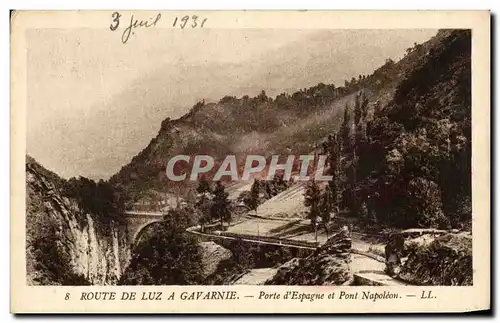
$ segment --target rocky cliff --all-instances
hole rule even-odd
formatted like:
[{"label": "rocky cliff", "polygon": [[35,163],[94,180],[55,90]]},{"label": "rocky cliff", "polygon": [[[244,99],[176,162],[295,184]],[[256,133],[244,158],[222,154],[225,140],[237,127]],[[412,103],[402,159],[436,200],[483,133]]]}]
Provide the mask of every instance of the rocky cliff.
[{"label": "rocky cliff", "polygon": [[26,243],[27,283],[31,285],[106,285],[115,284],[120,277],[122,270],[128,261],[130,251],[126,239],[125,230],[121,230],[117,223],[112,222],[105,226],[101,224],[98,217],[83,210],[74,199],[64,196],[62,189],[65,181],[53,173],[45,169],[31,158],[27,156],[26,165]]}]

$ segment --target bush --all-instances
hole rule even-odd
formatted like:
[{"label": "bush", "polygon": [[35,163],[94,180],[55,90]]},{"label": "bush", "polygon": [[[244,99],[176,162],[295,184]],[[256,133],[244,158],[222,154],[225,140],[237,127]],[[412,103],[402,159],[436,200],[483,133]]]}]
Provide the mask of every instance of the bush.
[{"label": "bush", "polygon": [[446,235],[438,237],[428,245],[415,245],[409,253],[408,258],[401,268],[399,273],[399,277],[411,283],[419,285],[448,285],[471,286],[473,282],[472,251],[472,236],[447,234]]}]

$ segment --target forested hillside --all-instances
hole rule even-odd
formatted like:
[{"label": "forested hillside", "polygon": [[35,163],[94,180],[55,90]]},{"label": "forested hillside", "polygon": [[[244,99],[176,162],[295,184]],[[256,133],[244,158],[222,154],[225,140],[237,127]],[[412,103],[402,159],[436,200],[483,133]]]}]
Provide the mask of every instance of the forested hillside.
[{"label": "forested hillside", "polygon": [[367,98],[363,95],[357,95],[353,109],[346,107],[341,129],[330,137],[325,147],[330,157],[330,172],[336,176],[319,199],[328,199],[335,206],[348,209],[356,215],[398,227],[438,227],[445,228],[469,225],[471,218],[471,69],[470,61],[471,36],[469,31],[446,31],[440,43],[432,47],[407,76],[397,87],[393,98],[386,106],[376,108],[372,119],[367,116]]},{"label": "forested hillside", "polygon": [[[129,201],[136,201],[145,197],[158,198],[158,192],[165,192],[185,194],[185,183],[174,183],[165,179],[165,167],[170,157],[179,154],[208,154],[217,159],[223,158],[228,154],[236,154],[241,161],[247,154],[262,154],[268,156],[272,154],[301,154],[311,152],[323,138],[337,129],[341,121],[344,107],[353,104],[355,94],[362,90],[369,100],[371,109],[376,105],[385,105],[392,97],[396,86],[433,45],[440,42],[443,35],[438,35],[424,44],[416,44],[407,50],[406,56],[397,63],[389,59],[370,75],[356,75],[339,86],[331,84],[319,84],[290,94],[282,93],[274,98],[268,97],[264,91],[256,97],[244,96],[240,98],[225,96],[216,103],[198,102],[189,113],[176,120],[165,119],[157,136],[151,140],[150,144],[111,178],[110,182],[124,190]],[[342,62],[332,62],[333,66]]]},{"label": "forested hillside", "polygon": [[398,63],[390,60],[370,75],[360,75],[349,80],[342,86],[321,84],[289,94],[283,93],[274,98],[268,97],[264,91],[256,97],[225,97],[216,103],[198,102],[189,113],[177,120],[165,119],[158,134],[145,149],[136,156],[111,179],[111,183],[123,190],[128,201],[137,201],[156,192],[186,195],[186,184],[167,181],[165,174],[166,164],[171,156],[178,154],[209,154],[220,161],[228,154],[234,154],[241,158],[249,154],[299,154],[308,153],[322,146],[329,155],[330,172],[335,175],[326,192],[321,191],[317,201],[328,199],[326,210],[336,207],[370,219],[398,226],[454,226],[469,221],[471,212],[470,185],[470,32],[466,30],[441,30],[435,37],[422,44],[415,44]]}]

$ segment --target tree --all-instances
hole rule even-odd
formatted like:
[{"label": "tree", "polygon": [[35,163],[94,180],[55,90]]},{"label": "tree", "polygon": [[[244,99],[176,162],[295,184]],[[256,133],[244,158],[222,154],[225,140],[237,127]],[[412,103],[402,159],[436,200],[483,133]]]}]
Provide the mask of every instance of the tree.
[{"label": "tree", "polygon": [[369,102],[367,97],[364,92],[361,95],[361,106],[362,116],[362,120],[366,121],[366,120],[368,113],[368,102]]},{"label": "tree", "polygon": [[125,208],[124,198],[120,191],[107,182],[99,179],[98,183],[90,179],[83,177],[73,178],[63,184],[62,193],[67,197],[75,199],[81,209],[90,214],[101,224],[106,233],[114,223],[123,221],[122,215]]},{"label": "tree", "polygon": [[209,183],[203,175],[200,179],[199,184],[197,188],[197,192],[200,193],[211,193],[211,188]]},{"label": "tree", "polygon": [[361,94],[357,94],[355,97],[354,116],[354,124],[357,125],[358,125],[361,119],[362,115],[361,103],[360,98],[361,98]]},{"label": "tree", "polygon": [[304,195],[305,199],[304,201],[304,205],[309,208],[308,218],[310,219],[311,223],[311,229],[314,230],[316,229],[316,223],[317,219],[320,215],[321,190],[315,180],[311,180],[308,184],[306,191]]},{"label": "tree", "polygon": [[272,180],[263,180],[259,181],[259,190],[263,190],[264,191],[266,195],[266,199],[270,198],[277,195],[288,188],[288,184],[284,181],[284,174],[281,172],[277,172],[274,176]]},{"label": "tree", "polygon": [[212,198],[213,198],[210,185],[208,181],[203,177],[202,177],[197,188],[196,206],[202,233],[204,230],[204,226],[211,221],[211,216]]},{"label": "tree", "polygon": [[324,191],[321,195],[321,199],[319,209],[320,217],[321,217],[323,225],[328,238],[328,224],[331,220],[331,213],[334,208],[335,204],[334,201],[335,199],[331,188],[330,185],[327,185]]},{"label": "tree", "polygon": [[368,218],[368,207],[366,202],[364,201],[362,201],[360,206],[357,211],[357,216],[362,219],[365,220],[369,219]]},{"label": "tree", "polygon": [[437,227],[446,229],[450,223],[444,216],[442,209],[442,204],[440,191],[437,184],[422,177],[412,179],[408,184],[408,205],[405,219],[424,227]]},{"label": "tree", "polygon": [[220,218],[221,228],[223,227],[223,222],[225,221],[229,223],[231,218],[231,213],[229,208],[230,204],[228,197],[228,193],[226,192],[224,187],[220,181],[217,181],[216,186],[214,190],[214,194],[213,201],[211,208],[211,218]]},{"label": "tree", "polygon": [[329,164],[328,174],[332,176],[332,179],[328,182],[329,190],[331,194],[331,202],[333,209],[337,208],[340,194],[340,171],[339,173],[340,167],[341,143],[338,135],[329,136],[328,145],[327,156],[328,166]]},{"label": "tree", "polygon": [[352,153],[351,131],[351,119],[349,107],[346,103],[346,105],[344,111],[343,123],[342,123],[340,131],[344,154],[348,155]]},{"label": "tree", "polygon": [[257,97],[258,100],[263,103],[268,101],[269,99],[264,90],[263,89]]},{"label": "tree", "polygon": [[357,178],[361,180],[367,176],[368,176],[372,167],[373,159],[369,145],[368,141],[366,124],[362,121],[361,123],[357,125],[356,130],[355,139],[357,164],[356,165],[356,174]]},{"label": "tree", "polygon": [[129,265],[122,276],[119,283],[121,285],[193,285],[202,283],[203,276],[202,257],[197,239],[185,232],[185,228],[190,225],[188,217],[187,210],[178,208],[170,210],[165,217],[165,221],[158,224],[147,239],[142,240],[135,249]]},{"label": "tree", "polygon": [[250,198],[247,205],[253,210],[256,211],[259,204],[260,183],[259,181],[260,180],[255,179],[253,184],[252,185],[250,193]]},{"label": "tree", "polygon": [[211,209],[212,202],[210,198],[204,193],[205,194],[200,194],[199,198],[196,204],[196,209],[201,227],[201,231],[204,232],[205,226],[206,224],[210,223],[211,217],[210,211]]},{"label": "tree", "polygon": [[[354,112],[355,116],[354,125],[355,129],[354,138],[354,144],[352,148],[352,166],[350,170],[350,177],[352,181],[352,185],[356,187],[358,177],[362,178],[368,174],[362,166],[371,159],[369,149],[367,149],[367,132],[366,119],[368,111],[368,100],[363,92],[357,95],[356,95]],[[361,174],[357,173],[361,170]]]}]

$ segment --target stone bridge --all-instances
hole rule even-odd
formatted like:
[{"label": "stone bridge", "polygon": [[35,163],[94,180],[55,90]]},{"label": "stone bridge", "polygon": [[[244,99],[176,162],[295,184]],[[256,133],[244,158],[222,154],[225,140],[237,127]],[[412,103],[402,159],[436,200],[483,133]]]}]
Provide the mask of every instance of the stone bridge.
[{"label": "stone bridge", "polygon": [[136,211],[130,210],[124,212],[125,220],[126,218],[127,228],[128,240],[131,245],[134,246],[140,241],[142,235],[148,228],[156,223],[162,222],[165,215],[165,213],[161,212],[152,212]]}]

